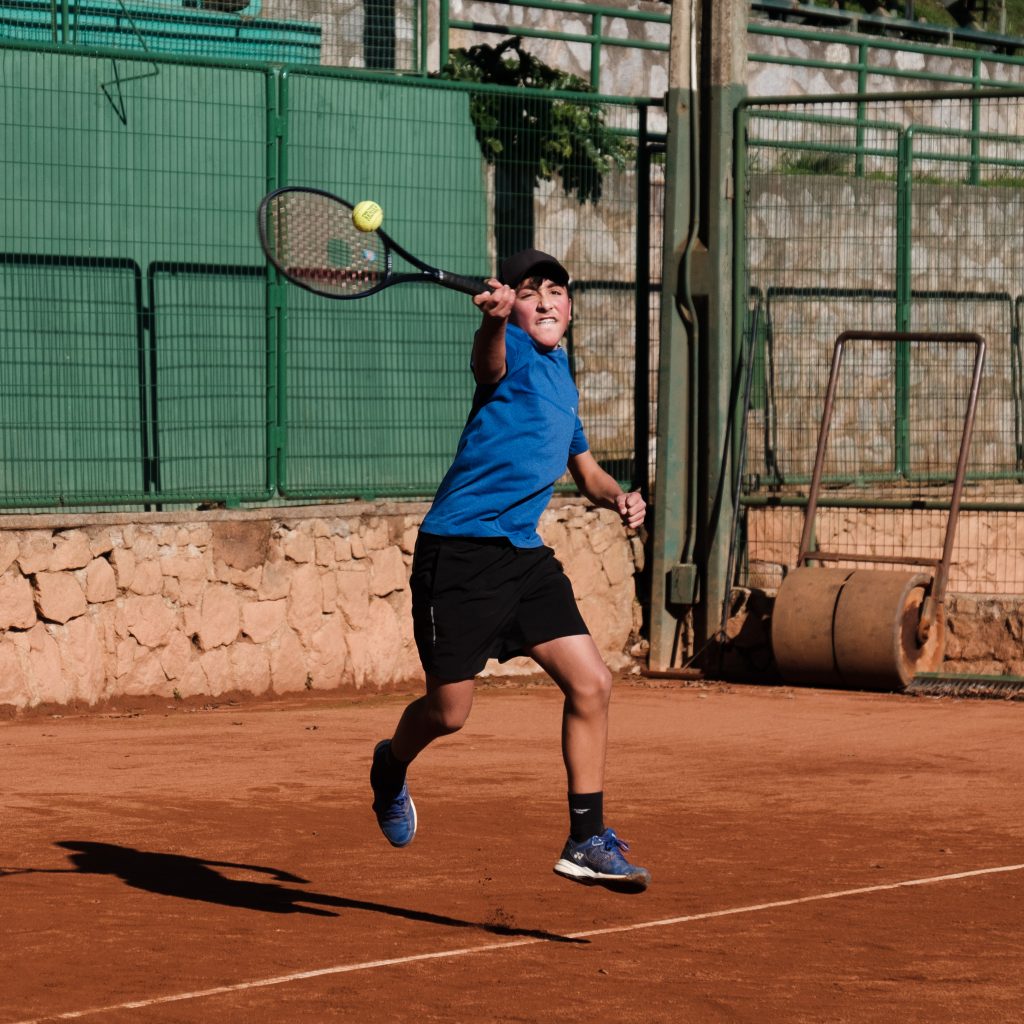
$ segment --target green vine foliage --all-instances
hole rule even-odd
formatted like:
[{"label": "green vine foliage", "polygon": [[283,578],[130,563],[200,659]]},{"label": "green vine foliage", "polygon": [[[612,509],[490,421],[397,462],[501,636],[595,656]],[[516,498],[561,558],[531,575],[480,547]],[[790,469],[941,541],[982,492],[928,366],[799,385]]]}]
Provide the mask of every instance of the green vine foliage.
[{"label": "green vine foliage", "polygon": [[601,197],[603,176],[614,168],[623,168],[634,155],[633,143],[607,126],[600,104],[547,98],[538,94],[542,90],[592,92],[589,83],[575,75],[551,67],[525,50],[516,36],[494,46],[483,44],[454,51],[438,76],[449,79],[516,87],[521,90],[515,94],[473,93],[469,108],[483,156],[492,164],[504,164],[535,187],[540,181],[560,177],[566,194],[574,194],[580,203],[595,202]]}]

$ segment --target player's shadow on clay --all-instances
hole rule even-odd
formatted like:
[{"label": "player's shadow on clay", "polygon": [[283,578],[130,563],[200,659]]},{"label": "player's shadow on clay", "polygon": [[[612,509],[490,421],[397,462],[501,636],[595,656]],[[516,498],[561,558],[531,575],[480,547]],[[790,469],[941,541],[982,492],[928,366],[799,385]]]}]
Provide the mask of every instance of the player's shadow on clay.
[{"label": "player's shadow on clay", "polygon": [[[103,842],[64,841],[54,844],[68,851],[73,870],[79,873],[112,875],[130,886],[157,894],[271,913],[300,913],[318,916],[338,916],[337,910],[362,910],[443,926],[477,929],[502,936],[534,938],[547,941],[586,944],[586,940],[571,938],[542,930],[517,928],[508,924],[471,921],[428,912],[293,888],[292,884],[306,884],[307,880],[286,871],[263,866],[211,860],[175,854],[149,852]],[[266,874],[272,881],[258,881],[230,878],[217,868]]]}]

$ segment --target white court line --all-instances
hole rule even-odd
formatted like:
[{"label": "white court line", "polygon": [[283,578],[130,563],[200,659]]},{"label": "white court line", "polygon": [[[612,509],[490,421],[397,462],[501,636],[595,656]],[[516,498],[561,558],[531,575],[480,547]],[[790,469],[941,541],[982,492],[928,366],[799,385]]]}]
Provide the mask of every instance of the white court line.
[{"label": "white court line", "polygon": [[[556,940],[537,937],[521,939],[351,964],[339,965],[249,981],[81,1010],[63,1012],[10,1023],[15,1024],[46,1024],[51,1021],[74,1020],[98,1014],[205,998],[217,995],[280,985],[315,978],[445,958],[451,958],[551,942]],[[651,921],[572,933],[563,937],[569,939],[583,939],[751,913],[823,901],[976,877],[1024,870],[1024,864],[1015,864],[869,886]]]}]

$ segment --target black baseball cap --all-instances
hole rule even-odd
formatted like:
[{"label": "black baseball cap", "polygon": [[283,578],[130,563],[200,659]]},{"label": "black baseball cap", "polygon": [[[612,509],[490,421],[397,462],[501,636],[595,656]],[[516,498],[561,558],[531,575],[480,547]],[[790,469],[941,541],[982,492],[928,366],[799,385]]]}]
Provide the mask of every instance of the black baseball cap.
[{"label": "black baseball cap", "polygon": [[542,277],[564,286],[569,283],[569,274],[559,261],[551,255],[529,247],[502,260],[499,269],[498,277],[501,282],[512,287],[518,286],[523,280],[533,277]]}]

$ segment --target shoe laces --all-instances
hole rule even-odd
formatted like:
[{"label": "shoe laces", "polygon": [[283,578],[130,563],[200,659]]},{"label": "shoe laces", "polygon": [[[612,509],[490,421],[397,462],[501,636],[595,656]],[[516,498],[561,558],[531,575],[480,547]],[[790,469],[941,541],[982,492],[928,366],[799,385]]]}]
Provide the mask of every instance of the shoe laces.
[{"label": "shoe laces", "polygon": [[627,852],[630,848],[628,842],[620,838],[612,829],[608,829],[598,837],[601,841],[601,845],[606,849],[610,851]]},{"label": "shoe laces", "polygon": [[408,812],[408,795],[403,786],[403,788],[387,806],[382,816],[385,821],[397,821],[403,819]]}]

